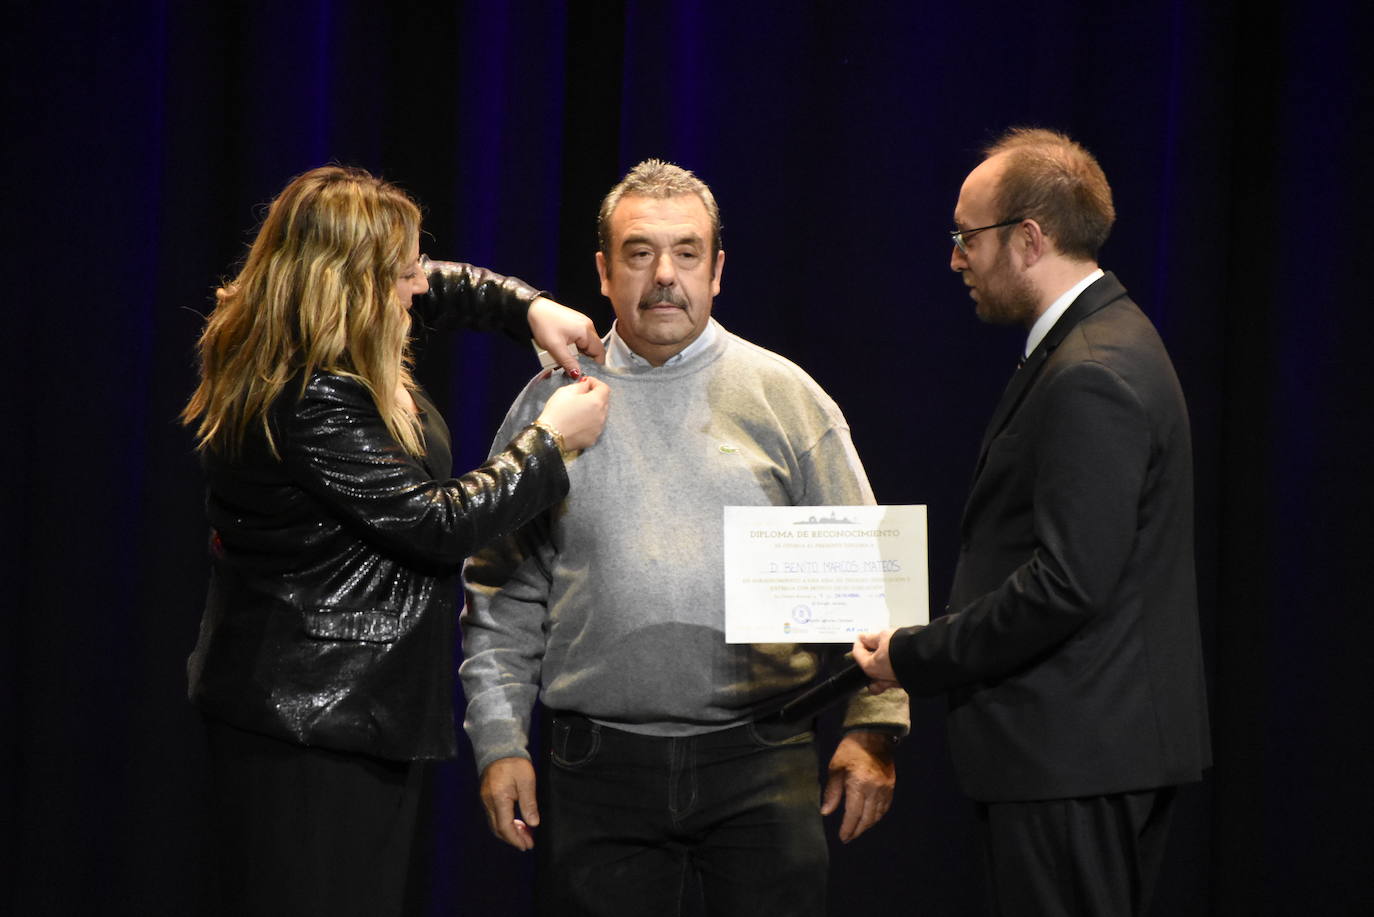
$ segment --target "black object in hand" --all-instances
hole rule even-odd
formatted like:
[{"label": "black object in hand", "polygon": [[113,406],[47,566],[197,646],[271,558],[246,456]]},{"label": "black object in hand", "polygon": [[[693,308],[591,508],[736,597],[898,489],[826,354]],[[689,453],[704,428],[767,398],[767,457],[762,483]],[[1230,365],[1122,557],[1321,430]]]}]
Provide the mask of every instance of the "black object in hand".
[{"label": "black object in hand", "polygon": [[848,697],[869,684],[871,680],[849,653],[843,657],[845,663],[833,674],[782,706],[773,716],[785,723],[798,722],[813,718],[829,706]]}]

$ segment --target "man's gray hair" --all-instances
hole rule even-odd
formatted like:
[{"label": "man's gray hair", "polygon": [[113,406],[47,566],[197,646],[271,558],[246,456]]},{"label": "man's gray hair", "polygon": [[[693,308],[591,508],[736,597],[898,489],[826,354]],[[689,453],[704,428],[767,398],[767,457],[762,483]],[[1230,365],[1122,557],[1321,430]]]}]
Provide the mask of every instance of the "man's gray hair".
[{"label": "man's gray hair", "polygon": [[718,207],[710,188],[690,171],[668,162],[653,158],[645,160],[630,170],[620,182],[614,186],[602,201],[598,218],[598,238],[600,250],[610,261],[610,223],[612,214],[623,197],[631,196],[664,199],[693,194],[700,199],[705,208],[711,223],[712,264],[721,248],[721,224]]}]

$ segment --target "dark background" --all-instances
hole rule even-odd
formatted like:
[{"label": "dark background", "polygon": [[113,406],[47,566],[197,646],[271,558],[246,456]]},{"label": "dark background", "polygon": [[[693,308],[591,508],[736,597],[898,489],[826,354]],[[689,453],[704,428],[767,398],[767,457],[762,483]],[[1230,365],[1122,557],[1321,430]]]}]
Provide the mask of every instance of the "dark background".
[{"label": "dark background", "polygon": [[[982,427],[1014,363],[1021,333],[981,326],[948,262],[952,204],[979,148],[1010,123],[1064,128],[1097,154],[1115,190],[1120,223],[1102,256],[1159,326],[1189,396],[1196,442],[1197,550],[1217,759],[1205,782],[1183,795],[1157,914],[1309,914],[1373,912],[1370,764],[1369,567],[1371,298],[1363,281],[1372,248],[1368,4],[1129,2],[836,3],[460,3],[434,10],[345,2],[5,4],[5,227],[4,612],[0,649],[5,781],[0,909],[17,914],[193,914],[204,867],[204,748],[198,720],[184,698],[184,659],[194,641],[206,577],[200,477],[189,436],[174,419],[194,383],[193,344],[216,281],[230,274],[267,202],[295,173],[331,160],[363,166],[407,186],[427,207],[425,251],[517,274],[610,325],[593,270],[595,204],[629,166],[653,154],[695,169],[721,201],[729,260],[715,314],[727,328],[800,362],[843,406],[881,502],[929,504],[932,603],[941,607],[953,568],[956,526]],[[970,804],[957,793],[945,748],[941,702],[920,701],[900,756],[897,807],[871,834],[833,854],[832,913],[976,914],[981,900]],[[485,834],[470,756],[437,770],[420,870],[428,914],[524,914],[532,863]],[[527,347],[473,333],[432,346],[422,375],[455,429],[457,463],[478,465],[507,404],[535,367]]]}]

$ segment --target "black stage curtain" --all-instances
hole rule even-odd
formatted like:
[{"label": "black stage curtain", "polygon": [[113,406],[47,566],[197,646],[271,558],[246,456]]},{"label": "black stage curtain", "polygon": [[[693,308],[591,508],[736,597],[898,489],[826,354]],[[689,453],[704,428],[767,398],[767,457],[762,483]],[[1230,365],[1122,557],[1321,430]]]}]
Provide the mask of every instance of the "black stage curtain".
[{"label": "black stage curtain", "polygon": [[[17,914],[192,914],[205,862],[203,735],[184,697],[184,659],[194,640],[206,575],[200,477],[189,436],[174,420],[193,383],[193,343],[216,281],[231,273],[267,200],[295,173],[331,160],[364,166],[403,184],[427,205],[427,251],[517,274],[610,324],[593,272],[595,204],[627,167],[651,154],[688,165],[712,185],[723,207],[728,265],[715,315],[729,328],[802,364],[845,409],[880,502],[929,504],[933,605],[949,588],[961,503],[983,425],[1013,365],[1020,333],[981,326],[948,263],[951,207],[980,146],[1011,123],[1062,127],[1097,153],[1115,189],[1120,223],[1102,256],[1156,321],[1176,360],[1191,406],[1196,439],[1199,564],[1218,763],[1182,798],[1158,914],[1352,913],[1374,910],[1368,767],[1371,701],[1365,526],[1374,515],[1368,471],[1370,298],[1358,278],[1371,248],[1369,138],[1373,135],[1366,4],[1144,2],[939,4],[926,2],[454,3],[444,8],[359,2],[7,4],[5,29],[5,412],[3,716],[7,768],[1,909]],[[944,743],[942,704],[923,700],[901,754],[897,808],[872,834],[834,853],[831,912],[976,913],[981,903],[971,807],[956,791]],[[524,913],[532,863],[486,836],[470,756],[436,771],[418,877],[416,913]],[[534,369],[528,350],[495,338],[465,334],[432,347],[422,375],[454,427],[459,464],[477,465],[510,399]]]}]

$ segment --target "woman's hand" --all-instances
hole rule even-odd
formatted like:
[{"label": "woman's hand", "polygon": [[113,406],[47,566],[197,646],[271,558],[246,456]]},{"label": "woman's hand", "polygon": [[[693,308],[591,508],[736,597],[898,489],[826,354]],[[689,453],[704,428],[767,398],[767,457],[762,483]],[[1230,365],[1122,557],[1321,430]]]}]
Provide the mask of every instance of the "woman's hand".
[{"label": "woman's hand", "polygon": [[565,450],[571,452],[581,450],[594,444],[601,434],[607,415],[610,391],[608,386],[599,380],[586,375],[581,381],[564,386],[551,395],[538,419],[552,427],[561,434]]},{"label": "woman's hand", "polygon": [[599,363],[604,362],[604,348],[593,323],[588,317],[545,297],[539,297],[532,302],[528,309],[527,318],[535,343],[550,354],[572,378],[577,379],[582,375],[573,348],[586,354]]}]

